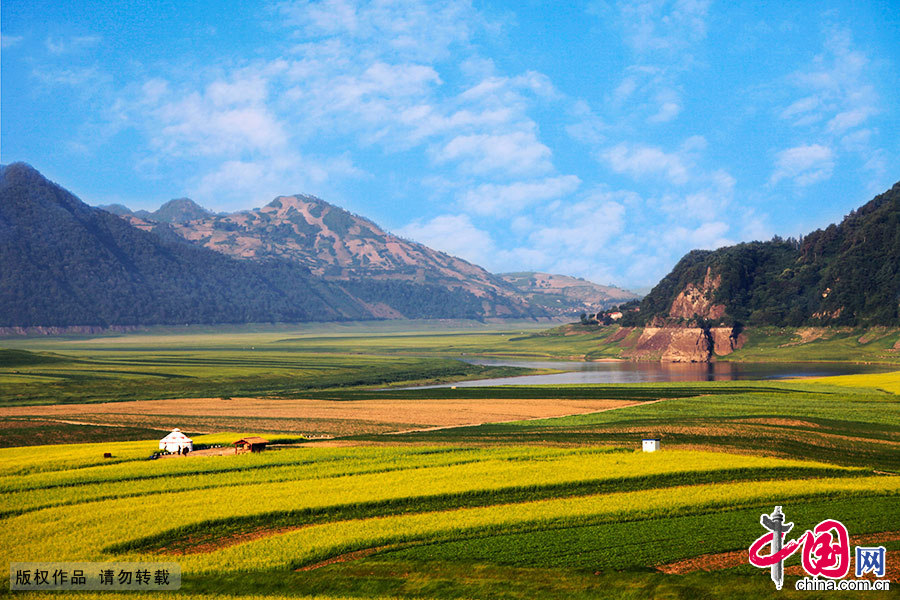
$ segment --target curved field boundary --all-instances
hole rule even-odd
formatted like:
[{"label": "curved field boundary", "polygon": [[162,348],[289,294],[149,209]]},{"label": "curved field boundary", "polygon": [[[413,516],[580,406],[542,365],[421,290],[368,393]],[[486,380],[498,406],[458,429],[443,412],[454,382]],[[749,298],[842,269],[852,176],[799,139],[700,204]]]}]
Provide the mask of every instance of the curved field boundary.
[{"label": "curved field boundary", "polygon": [[241,571],[251,569],[304,567],[346,553],[373,547],[426,540],[431,543],[477,537],[488,538],[509,533],[571,528],[594,524],[628,522],[725,511],[768,504],[773,494],[784,501],[799,502],[829,499],[883,497],[896,497],[900,492],[900,480],[888,478],[862,478],[858,481],[837,478],[797,481],[770,481],[763,487],[754,482],[710,484],[607,494],[574,498],[542,500],[514,505],[501,505],[389,516],[312,525],[284,534],[224,548],[213,552],[182,557],[183,569],[201,572]]},{"label": "curved field boundary", "polygon": [[[764,482],[833,476],[835,470],[814,468],[780,468],[776,469],[729,469],[706,472],[686,472],[627,478],[599,479],[539,486],[497,488],[462,493],[411,497],[388,501],[339,505],[326,508],[277,512],[216,521],[206,521],[151,537],[106,547],[105,551],[115,553],[131,551],[182,554],[195,554],[286,533],[310,525],[387,516],[504,505],[513,510],[515,504],[550,499],[573,498],[608,493],[672,488],[710,483],[752,481]],[[862,471],[851,475],[863,477],[870,475]]]}]

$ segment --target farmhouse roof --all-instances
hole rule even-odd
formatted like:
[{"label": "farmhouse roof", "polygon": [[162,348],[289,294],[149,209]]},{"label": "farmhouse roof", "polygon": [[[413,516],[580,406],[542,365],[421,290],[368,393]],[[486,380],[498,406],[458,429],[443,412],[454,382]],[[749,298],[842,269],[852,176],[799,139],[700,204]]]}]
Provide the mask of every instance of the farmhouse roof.
[{"label": "farmhouse roof", "polygon": [[174,428],[168,435],[164,437],[161,441],[176,442],[192,442],[192,440],[186,436],[178,428]]},{"label": "farmhouse roof", "polygon": [[237,441],[233,443],[236,444],[246,443],[254,445],[257,444],[267,444],[270,442],[265,439],[258,436],[248,436]]}]

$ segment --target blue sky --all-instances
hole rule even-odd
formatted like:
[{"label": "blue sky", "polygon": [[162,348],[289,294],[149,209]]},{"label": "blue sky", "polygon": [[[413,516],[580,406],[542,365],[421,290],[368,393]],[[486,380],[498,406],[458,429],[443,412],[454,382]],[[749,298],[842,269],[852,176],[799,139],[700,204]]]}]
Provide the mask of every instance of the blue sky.
[{"label": "blue sky", "polygon": [[687,250],[804,233],[834,221],[900,180],[897,82],[900,77],[900,7],[896,1],[850,2],[574,1],[570,2],[431,0],[234,2],[2,1],[0,160],[28,162],[90,204],[118,203],[151,210],[170,198],[186,196],[215,211],[231,211],[261,206],[281,194],[310,193],[369,218],[396,233],[462,257],[495,271],[538,270],[568,274],[639,290],[649,289]]}]

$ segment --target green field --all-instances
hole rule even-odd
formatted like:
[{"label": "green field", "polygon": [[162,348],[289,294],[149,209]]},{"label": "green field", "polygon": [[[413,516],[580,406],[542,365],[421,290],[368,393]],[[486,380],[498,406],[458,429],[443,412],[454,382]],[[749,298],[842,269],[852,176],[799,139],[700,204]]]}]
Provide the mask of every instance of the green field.
[{"label": "green field", "polygon": [[[648,384],[621,386],[574,387],[570,390],[607,396],[645,393],[667,401],[593,414],[516,423],[492,424],[419,433],[414,436],[396,436],[399,440],[424,440],[435,443],[484,443],[623,444],[646,436],[661,437],[669,444],[780,456],[801,456],[842,464],[863,466],[900,473],[900,403],[896,394],[873,388],[837,386],[802,382],[704,382],[691,384]],[[850,376],[857,386],[869,379],[877,386],[886,375]]]},{"label": "green field", "polygon": [[[374,597],[411,594],[422,597],[482,597],[500,574],[521,573],[502,597],[529,598],[540,589],[550,597],[565,597],[574,590],[547,584],[546,577],[559,571],[563,580],[595,579],[575,596],[590,597],[599,593],[595,573],[623,572],[624,587],[657,585],[651,567],[699,554],[740,549],[759,536],[757,518],[776,497],[804,527],[824,515],[843,518],[855,535],[889,530],[900,520],[900,477],[873,475],[870,470],[814,462],[673,449],[654,454],[609,448],[411,446],[288,449],[255,455],[145,461],[139,458],[153,448],[152,443],[124,442],[110,446],[121,462],[97,465],[98,445],[49,448],[50,457],[29,449],[0,450],[0,486],[4,491],[3,551],[7,560],[176,561],[183,567],[185,596],[194,597],[226,591],[238,595],[281,594],[289,583],[297,596]],[[767,577],[736,573],[749,595],[766,592]],[[686,594],[702,583],[671,575]],[[328,563],[354,552],[358,560]],[[379,576],[358,577],[360,569]]]},{"label": "green field", "polygon": [[[19,411],[1,420],[8,447],[0,449],[0,540],[5,561],[178,562],[184,575],[181,593],[140,594],[142,598],[607,598],[672,598],[855,597],[859,594],[793,592],[796,573],[789,569],[784,591],[776,594],[767,571],[754,569],[744,559],[718,564],[720,553],[743,551],[763,532],[758,515],[782,504],[798,535],[825,518],[839,519],[867,545],[887,547],[889,574],[895,574],[900,546],[900,401],[897,372],[808,380],[495,387],[428,390],[374,389],[392,383],[474,377],[447,357],[460,354],[539,355],[542,338],[554,338],[544,356],[573,356],[590,345],[589,339],[494,330],[399,331],[395,325],[369,332],[351,326],[331,336],[317,329],[177,333],[165,331],[107,337],[16,340],[0,356],[0,409]],[[506,400],[547,403],[603,399],[635,403],[589,414],[384,435],[354,434],[335,440],[305,443],[287,417],[264,431],[224,427],[212,435],[191,434],[197,446],[225,445],[248,433],[263,433],[278,446],[259,454],[175,457],[146,461],[162,434],[160,428],[99,426],[54,420],[54,404],[115,400],[140,411],[144,400],[195,395],[210,398],[209,413],[216,413],[217,398],[264,394],[273,408],[295,396],[342,408],[394,402],[408,407],[446,401],[482,404]],[[61,594],[15,592],[14,597],[134,598],[133,593]],[[713,571],[667,572],[667,565],[688,559],[709,560]],[[661,437],[663,451],[650,454],[638,451],[642,437]]]},{"label": "green field", "polygon": [[471,379],[510,376],[530,372],[525,368],[480,366],[442,358],[388,356],[285,348],[271,344],[267,347],[242,349],[232,347],[187,349],[176,347],[155,349],[129,346],[125,348],[64,346],[65,353],[25,352],[11,365],[3,365],[2,358],[11,351],[0,350],[0,406],[143,400],[167,398],[258,396],[285,397],[314,390],[344,387],[431,384]]},{"label": "green field", "polygon": [[880,327],[866,329],[842,328],[829,329],[821,328],[803,328],[799,329],[767,327],[747,330],[746,334],[748,339],[744,347],[724,359],[728,360],[766,362],[788,360],[801,362],[812,361],[856,362],[894,364],[900,363],[900,329]]},{"label": "green field", "polygon": [[[0,341],[0,406],[115,401],[162,398],[248,396],[289,397],[321,389],[396,386],[437,383],[526,374],[528,369],[473,365],[452,359],[472,357],[507,357],[526,359],[598,360],[621,357],[624,349],[619,343],[609,341],[619,328],[570,326],[541,331],[537,323],[494,325],[455,321],[442,331],[427,322],[385,323],[367,324],[315,325],[280,327],[234,327],[222,332],[203,327],[151,328],[147,331],[94,337],[73,336],[58,338],[10,338]],[[802,336],[797,330],[769,328],[747,331],[748,342],[742,349],[720,360],[759,362],[802,362],[835,361],[890,365],[900,363],[900,331],[889,329],[863,330],[835,330],[821,336]]]}]

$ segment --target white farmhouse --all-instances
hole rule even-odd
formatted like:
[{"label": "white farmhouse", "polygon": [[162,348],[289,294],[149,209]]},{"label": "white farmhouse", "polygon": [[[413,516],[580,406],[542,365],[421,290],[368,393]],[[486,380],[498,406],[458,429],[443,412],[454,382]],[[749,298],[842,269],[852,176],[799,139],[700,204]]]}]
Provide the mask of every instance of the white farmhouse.
[{"label": "white farmhouse", "polygon": [[660,449],[660,438],[653,438],[649,439],[642,439],[642,448],[644,452],[652,452],[656,451]]},{"label": "white farmhouse", "polygon": [[178,428],[174,428],[167,436],[160,440],[159,445],[159,450],[165,450],[172,453],[179,453],[181,452],[186,448],[188,452],[193,450],[192,440],[186,436]]}]

